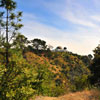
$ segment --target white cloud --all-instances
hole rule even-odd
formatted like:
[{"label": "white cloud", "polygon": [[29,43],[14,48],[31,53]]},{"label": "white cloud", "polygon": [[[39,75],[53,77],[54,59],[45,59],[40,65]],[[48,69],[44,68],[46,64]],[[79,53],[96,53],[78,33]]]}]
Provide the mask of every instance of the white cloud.
[{"label": "white cloud", "polygon": [[92,18],[90,19],[93,19],[95,21],[100,22],[100,15],[95,15],[90,17]]},{"label": "white cloud", "polygon": [[68,21],[74,24],[79,25],[85,26],[88,27],[94,28],[98,27],[98,25],[94,23],[93,19],[91,19],[90,14],[91,16],[90,10],[89,10],[84,6],[78,2],[80,0],[75,1],[77,0],[62,0],[62,2],[44,2],[44,5],[46,8],[47,9],[55,14],[56,14],[63,19],[67,21],[66,22]]},{"label": "white cloud", "polygon": [[79,18],[76,16],[71,12],[67,13],[66,15],[65,11],[62,15],[63,18],[75,24],[81,25],[94,28],[98,26],[95,24],[91,21],[90,21],[83,19]]},{"label": "white cloud", "polygon": [[37,18],[34,14],[30,13],[23,13],[24,20],[30,19],[31,20],[37,20]]}]

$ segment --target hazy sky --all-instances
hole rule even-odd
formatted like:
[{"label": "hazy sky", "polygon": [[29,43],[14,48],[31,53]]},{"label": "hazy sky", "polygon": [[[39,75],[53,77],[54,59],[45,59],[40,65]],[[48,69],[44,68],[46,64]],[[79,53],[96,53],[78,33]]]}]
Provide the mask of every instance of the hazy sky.
[{"label": "hazy sky", "polygon": [[21,30],[24,35],[29,37],[30,39],[39,38],[44,40],[48,42],[47,43],[52,45],[55,47],[60,45],[61,46],[65,46],[67,47],[69,51],[80,54],[87,54],[92,53],[92,50],[99,44],[100,36],[100,0],[16,0],[18,4],[18,10],[24,11],[23,12],[23,20],[24,26]]}]

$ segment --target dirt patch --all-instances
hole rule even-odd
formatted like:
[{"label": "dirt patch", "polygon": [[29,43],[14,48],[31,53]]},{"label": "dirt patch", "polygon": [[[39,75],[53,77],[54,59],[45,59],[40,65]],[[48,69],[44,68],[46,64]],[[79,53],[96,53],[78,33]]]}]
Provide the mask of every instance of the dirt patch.
[{"label": "dirt patch", "polygon": [[55,97],[36,97],[36,99],[34,100],[59,100]]},{"label": "dirt patch", "polygon": [[41,97],[43,96],[39,97],[35,97],[37,98],[34,100],[100,100],[100,92],[96,90],[91,90],[93,91],[85,91],[81,92],[71,93],[65,95],[57,98],[55,97]]}]

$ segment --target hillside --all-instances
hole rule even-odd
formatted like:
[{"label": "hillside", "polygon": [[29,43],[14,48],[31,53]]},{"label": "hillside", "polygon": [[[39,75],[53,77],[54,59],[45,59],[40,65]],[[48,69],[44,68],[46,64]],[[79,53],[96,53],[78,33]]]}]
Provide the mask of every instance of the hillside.
[{"label": "hillside", "polygon": [[[82,56],[82,55],[75,54],[67,50],[63,51],[53,51],[49,49],[51,48],[44,48],[48,46],[39,44],[39,48],[35,47],[33,46],[35,45],[27,45],[27,46],[22,42],[20,40],[22,39],[23,35],[18,34],[19,42],[17,39],[14,43],[19,45],[14,45],[12,43],[12,48],[9,49],[8,66],[7,64],[5,55],[6,49],[2,46],[1,45],[0,52],[0,73],[0,87],[2,90],[0,91],[1,95],[0,99],[3,100],[15,100],[16,97],[16,100],[28,100],[33,97],[38,96],[37,99],[40,100],[43,98],[43,100],[49,100],[49,96],[50,97],[56,97],[54,98],[50,98],[50,99],[61,100],[65,99],[72,100],[76,100],[76,98],[80,100],[92,100],[91,98],[93,97],[93,99],[98,96],[100,92],[94,91],[96,92],[90,91],[85,91],[84,90],[90,89],[91,87],[96,86],[94,87],[99,87],[100,81],[99,83],[100,77],[99,71],[100,59],[100,47],[98,46],[94,51],[94,56],[93,60],[91,55],[86,55]],[[43,41],[35,39],[35,44],[42,43],[40,42],[46,43]],[[83,92],[77,92],[79,91],[83,91]],[[93,96],[94,92],[95,93],[94,97]],[[24,36],[25,40],[27,39]]]},{"label": "hillside", "polygon": [[[41,52],[37,54],[36,54],[32,52],[26,52],[24,55],[25,58],[27,62],[33,66],[36,70],[41,72],[41,75],[43,72],[43,76],[42,78],[45,78],[44,81],[43,80],[41,84],[42,86],[42,91],[40,93],[42,92],[42,95],[53,96],[58,96],[64,94],[68,91],[74,91],[81,90],[86,88],[88,84],[87,85],[88,81],[87,81],[89,74],[90,76],[90,72],[88,68],[90,61],[91,61],[88,56],[82,56],[75,54],[67,52],[54,52],[48,51],[50,52],[44,51],[41,54]],[[43,93],[43,91],[44,91],[46,92]],[[48,85],[50,84],[51,86]],[[46,91],[44,90],[47,89]],[[39,79],[41,80],[43,79]],[[49,80],[50,79],[52,80]]]}]

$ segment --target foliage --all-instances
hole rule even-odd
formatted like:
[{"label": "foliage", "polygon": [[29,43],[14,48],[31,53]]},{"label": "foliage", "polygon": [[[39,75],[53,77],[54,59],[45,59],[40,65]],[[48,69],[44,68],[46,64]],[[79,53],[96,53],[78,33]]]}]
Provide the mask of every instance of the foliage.
[{"label": "foliage", "polygon": [[10,44],[12,39],[16,36],[17,32],[23,25],[19,23],[21,20],[22,12],[18,12],[16,13],[14,12],[16,8],[16,2],[13,0],[0,0],[0,9],[4,9],[5,10],[1,10],[0,15],[0,28],[3,30],[0,30],[1,31],[0,33],[0,37],[1,39],[0,40],[1,44],[0,42],[0,47],[6,48],[5,49],[5,54],[6,60],[5,58],[6,62],[6,67],[9,67],[9,49],[11,48],[11,44]]},{"label": "foliage", "polygon": [[[16,9],[16,2],[12,0],[0,0],[0,7],[1,9],[4,8],[3,12],[0,12],[0,23],[1,29],[5,30],[6,28],[6,31],[1,31],[2,36],[5,37],[6,41],[3,42],[8,42],[9,43],[12,39],[13,38],[14,38],[17,32],[23,25],[19,23],[21,20],[22,12],[17,12],[16,14],[14,10]],[[3,34],[6,33],[6,35]]]},{"label": "foliage", "polygon": [[33,39],[35,40],[31,40],[32,45],[34,49],[39,50],[46,50],[47,46],[46,47],[46,42],[44,40],[38,39]]},{"label": "foliage", "polygon": [[100,45],[98,45],[94,51],[94,58],[90,67],[91,73],[92,74],[91,79],[91,83],[97,85],[99,85],[100,87]]},{"label": "foliage", "polygon": [[81,90],[87,87],[88,86],[88,82],[87,80],[90,75],[90,71],[89,70],[87,65],[86,67],[86,65],[82,60],[77,57],[79,56],[76,56],[67,52],[57,52],[53,53],[54,56],[52,57],[53,61],[52,59],[52,64],[53,64],[57,65],[59,70],[61,73],[62,77],[66,76],[65,77],[64,80],[66,77],[67,81],[68,84],[66,85],[69,86],[72,92],[73,91]]},{"label": "foliage", "polygon": [[18,36],[14,37],[13,42],[13,44],[12,44],[14,48],[22,50],[24,50],[27,45],[29,42],[25,36],[21,34],[17,34],[17,35]]},{"label": "foliage", "polygon": [[53,69],[51,68],[55,66],[51,65],[45,57],[40,57],[33,53],[29,52],[25,54],[25,58],[29,64],[31,64],[35,69],[37,73],[36,81],[32,83],[33,87],[33,89],[34,89],[36,90],[36,94],[40,95],[49,96],[57,96],[63,93],[65,91],[63,91],[64,89],[64,85],[62,90],[62,84],[61,86],[57,86],[56,80],[57,80],[55,76],[57,74],[52,70]]},{"label": "foliage", "polygon": [[18,52],[14,53],[15,51],[13,52],[12,50],[12,55],[9,59],[10,63],[9,61],[9,66],[7,69],[6,66],[3,64],[4,65],[0,64],[0,100],[28,100],[29,97],[33,95],[34,92],[34,88],[33,90],[32,88],[31,82],[33,82],[35,78],[35,72],[33,67],[27,63],[23,57],[22,57],[21,53],[17,51]]}]

